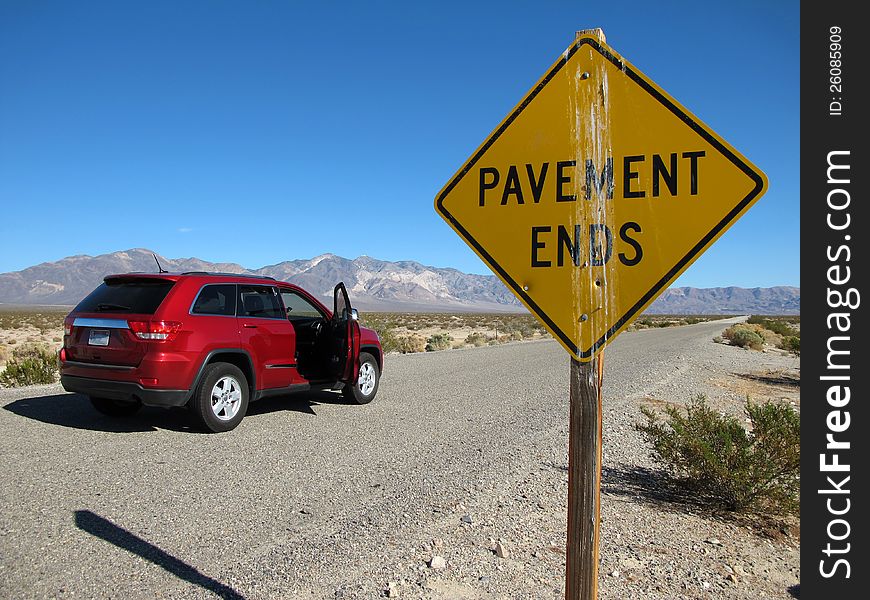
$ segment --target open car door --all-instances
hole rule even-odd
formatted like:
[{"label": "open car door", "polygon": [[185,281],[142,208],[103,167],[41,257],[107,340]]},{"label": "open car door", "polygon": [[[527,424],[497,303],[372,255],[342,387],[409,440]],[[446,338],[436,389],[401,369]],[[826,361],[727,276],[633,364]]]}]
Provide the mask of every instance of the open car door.
[{"label": "open car door", "polygon": [[339,283],[334,290],[334,310],[331,324],[334,362],[335,369],[334,373],[335,379],[350,384],[356,384],[359,372],[360,332],[360,328],[356,311],[352,309],[344,283]]}]

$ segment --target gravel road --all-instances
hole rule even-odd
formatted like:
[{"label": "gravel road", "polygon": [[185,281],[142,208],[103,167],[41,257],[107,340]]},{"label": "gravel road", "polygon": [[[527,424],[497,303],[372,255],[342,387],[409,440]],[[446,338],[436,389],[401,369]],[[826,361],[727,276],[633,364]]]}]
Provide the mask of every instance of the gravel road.
[{"label": "gravel road", "polygon": [[[553,340],[410,355],[390,355],[377,399],[369,406],[352,406],[327,393],[264,400],[253,405],[237,431],[212,436],[188,430],[183,412],[145,409],[132,419],[114,420],[96,414],[83,396],[65,393],[59,385],[0,391],[0,474],[3,482],[0,518],[0,598],[380,598],[561,598],[564,592],[568,357]],[[799,580],[798,540],[791,536],[765,537],[727,519],[718,519],[671,503],[657,491],[648,453],[633,428],[642,398],[684,402],[701,391],[720,403],[739,405],[740,394],[717,383],[735,373],[799,368],[798,358],[748,351],[711,342],[733,320],[625,333],[606,351],[600,598],[789,598]]]}]

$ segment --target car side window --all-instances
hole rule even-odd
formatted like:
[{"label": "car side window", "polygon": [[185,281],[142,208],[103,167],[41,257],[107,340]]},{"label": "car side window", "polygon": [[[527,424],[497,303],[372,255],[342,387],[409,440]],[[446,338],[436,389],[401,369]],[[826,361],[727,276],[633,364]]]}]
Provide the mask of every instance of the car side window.
[{"label": "car side window", "polygon": [[234,316],[236,309],[236,286],[232,284],[217,284],[213,285],[207,285],[202,288],[194,302],[191,312],[192,314]]},{"label": "car side window", "polygon": [[238,316],[243,317],[272,318],[285,319],[284,311],[276,288],[271,286],[241,285],[239,287]]},{"label": "car side window", "polygon": [[295,292],[287,290],[282,290],[281,295],[286,311],[288,319],[292,321],[297,320],[317,318],[325,318],[325,316],[308,300],[299,294]]}]

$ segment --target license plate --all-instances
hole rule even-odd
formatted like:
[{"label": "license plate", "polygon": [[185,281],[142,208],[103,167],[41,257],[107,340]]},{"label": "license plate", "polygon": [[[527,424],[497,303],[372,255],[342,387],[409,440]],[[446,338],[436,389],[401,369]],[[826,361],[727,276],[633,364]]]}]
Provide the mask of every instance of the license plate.
[{"label": "license plate", "polygon": [[109,338],[110,332],[107,330],[91,330],[89,334],[88,345],[95,346],[108,346],[109,342]]}]

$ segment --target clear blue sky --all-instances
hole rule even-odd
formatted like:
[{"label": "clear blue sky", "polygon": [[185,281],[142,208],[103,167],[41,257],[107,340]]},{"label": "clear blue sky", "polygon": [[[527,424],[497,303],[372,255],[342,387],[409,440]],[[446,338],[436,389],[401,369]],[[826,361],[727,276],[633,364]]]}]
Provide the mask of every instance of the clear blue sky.
[{"label": "clear blue sky", "polygon": [[766,196],[677,282],[697,287],[799,285],[799,2],[675,2],[317,2],[259,1],[39,2],[0,0],[0,273],[75,254],[96,254],[144,246],[170,257],[196,257],[254,267],[329,252],[352,258],[362,254],[389,260],[409,259],[483,274],[490,271],[432,210],[434,195],[572,40],[575,28],[603,27],[608,43],[764,170],[771,182]]}]

